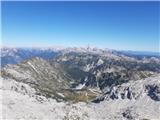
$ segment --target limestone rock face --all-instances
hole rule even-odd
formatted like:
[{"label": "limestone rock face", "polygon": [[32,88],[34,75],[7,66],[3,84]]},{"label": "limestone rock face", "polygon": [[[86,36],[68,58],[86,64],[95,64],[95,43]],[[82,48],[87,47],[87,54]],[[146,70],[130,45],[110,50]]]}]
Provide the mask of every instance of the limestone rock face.
[{"label": "limestone rock face", "polygon": [[99,102],[105,100],[115,100],[119,99],[121,100],[125,99],[134,100],[140,99],[142,97],[146,95],[151,98],[151,99],[156,101],[160,101],[159,99],[160,95],[160,90],[159,92],[160,84],[159,77],[157,78],[158,77],[153,77],[151,78],[153,79],[149,78],[133,81],[131,81],[127,83],[124,83],[120,85],[114,86],[104,90],[104,91],[103,95],[100,96],[95,99],[94,102]]},{"label": "limestone rock face", "polygon": [[[1,78],[1,82],[3,82],[0,87],[1,98],[2,107],[2,111],[0,110],[2,114],[1,119],[13,119],[11,120],[24,119],[26,120],[31,119],[38,119],[45,120],[60,119],[58,120],[70,119],[91,120],[98,119],[115,120],[124,119],[128,120],[141,119],[160,119],[159,111],[160,113],[160,102],[158,98],[159,94],[158,90],[159,86],[160,75],[155,76],[151,77],[145,79],[136,81],[132,81],[132,83],[125,83],[118,87],[119,93],[115,92],[118,88],[113,88],[109,94],[104,94],[105,99],[99,103],[90,103],[80,102],[76,103],[64,102],[57,102],[55,99],[49,98],[36,94],[36,90],[27,84],[21,82],[17,82],[12,79],[5,79]],[[119,94],[121,93],[126,93],[123,98]],[[130,89],[124,89],[128,87]],[[135,96],[132,94],[135,93]]]}]

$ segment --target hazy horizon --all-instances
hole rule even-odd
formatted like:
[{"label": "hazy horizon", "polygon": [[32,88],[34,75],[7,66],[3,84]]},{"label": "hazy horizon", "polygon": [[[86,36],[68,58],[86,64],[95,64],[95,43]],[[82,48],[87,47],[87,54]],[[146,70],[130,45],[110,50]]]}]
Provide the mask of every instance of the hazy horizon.
[{"label": "hazy horizon", "polygon": [[95,47],[103,49],[106,48],[118,50],[144,51],[159,52],[159,45],[160,47],[159,38],[159,10],[158,10],[160,2],[156,1],[152,2],[147,2],[143,1],[139,2],[136,1],[132,2],[116,2],[106,1],[100,2],[96,1],[92,2],[79,2],[69,2],[63,1],[59,2],[55,1],[49,1],[47,2],[43,1],[39,2],[23,1],[16,2],[2,1],[2,46],[25,47],[49,47],[53,46],[76,47],[85,47],[89,44],[91,47]]}]

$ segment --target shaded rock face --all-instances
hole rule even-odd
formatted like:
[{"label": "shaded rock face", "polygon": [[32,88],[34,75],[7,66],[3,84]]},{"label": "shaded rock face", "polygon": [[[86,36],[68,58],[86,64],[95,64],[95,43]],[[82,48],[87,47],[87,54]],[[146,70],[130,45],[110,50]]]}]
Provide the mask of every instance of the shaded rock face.
[{"label": "shaded rock face", "polygon": [[125,119],[130,120],[134,120],[138,118],[138,114],[134,113],[132,109],[133,108],[128,108],[122,112],[122,115]]},{"label": "shaded rock face", "polygon": [[[133,99],[137,99],[136,96],[140,95],[133,92],[135,91],[131,91],[133,90],[129,88],[131,87],[124,88],[121,86],[120,85],[119,88],[117,88],[113,87],[115,88],[110,88],[110,90],[102,95],[102,96],[97,98],[94,100],[93,101],[93,102],[98,103],[104,100],[116,100],[121,99],[119,100],[127,99],[132,100]],[[120,88],[121,88],[121,90],[119,89]]]},{"label": "shaded rock face", "polygon": [[[118,86],[120,87],[116,89],[116,88],[113,89],[111,88],[110,92],[106,93],[106,97],[105,95],[106,99],[110,99],[108,98],[113,99],[131,99],[129,100],[134,99],[136,99],[136,93],[134,93],[134,92],[130,86],[128,86],[124,88],[122,87],[124,86]],[[108,95],[110,96],[107,96]]]},{"label": "shaded rock face", "polygon": [[126,99],[133,100],[137,100],[141,98],[146,95],[150,97],[152,100],[156,101],[160,101],[160,95],[159,97],[160,93],[159,87],[160,88],[159,78],[153,80],[148,78],[145,79],[144,79],[133,81],[129,81],[128,83],[124,83],[120,85],[115,86],[106,88],[103,92],[103,94],[99,96],[94,100],[93,101],[93,102],[98,103],[104,100],[122,100]]},{"label": "shaded rock face", "polygon": [[155,85],[157,84],[154,85],[150,85],[146,86],[146,88],[148,91],[148,96],[150,96],[150,98],[156,101],[160,101],[160,85]]}]

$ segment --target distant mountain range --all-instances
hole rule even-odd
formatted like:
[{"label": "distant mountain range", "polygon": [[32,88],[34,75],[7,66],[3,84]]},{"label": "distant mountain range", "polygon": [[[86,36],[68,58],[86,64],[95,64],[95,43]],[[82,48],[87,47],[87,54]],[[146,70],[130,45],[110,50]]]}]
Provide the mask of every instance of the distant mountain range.
[{"label": "distant mountain range", "polygon": [[123,55],[127,56],[141,59],[147,57],[154,57],[158,58],[160,57],[160,53],[158,52],[150,52],[132,51],[119,51],[108,49],[88,48],[90,47],[82,48],[76,48],[78,47],[70,48],[57,47],[49,48],[15,48],[3,47],[2,46],[0,55],[1,57],[1,67],[3,67],[8,64],[16,64],[22,62],[24,60],[29,59],[35,57],[39,57],[47,60],[54,57],[59,53],[64,52],[72,52],[76,51],[77,52],[87,52],[102,53],[109,52],[116,55]]},{"label": "distant mountain range", "polygon": [[153,56],[151,57],[156,56],[160,56],[160,52],[156,52],[144,51],[133,51],[130,50],[126,51],[119,51],[126,55],[132,56],[130,55],[141,56],[146,56],[150,57]]}]

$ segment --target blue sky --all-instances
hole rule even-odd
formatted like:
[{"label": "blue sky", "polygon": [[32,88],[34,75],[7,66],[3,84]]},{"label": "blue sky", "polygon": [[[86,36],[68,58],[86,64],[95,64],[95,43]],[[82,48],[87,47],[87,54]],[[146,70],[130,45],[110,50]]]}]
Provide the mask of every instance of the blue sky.
[{"label": "blue sky", "polygon": [[91,2],[35,2],[31,1],[29,2],[2,2],[2,44],[6,46],[28,47],[39,46],[64,46],[68,47],[77,46],[85,46],[89,45],[101,48],[109,48],[121,50],[127,50],[150,51],[158,51],[159,49],[159,23],[158,18],[160,15],[158,7],[159,7],[160,3],[156,2]]}]

